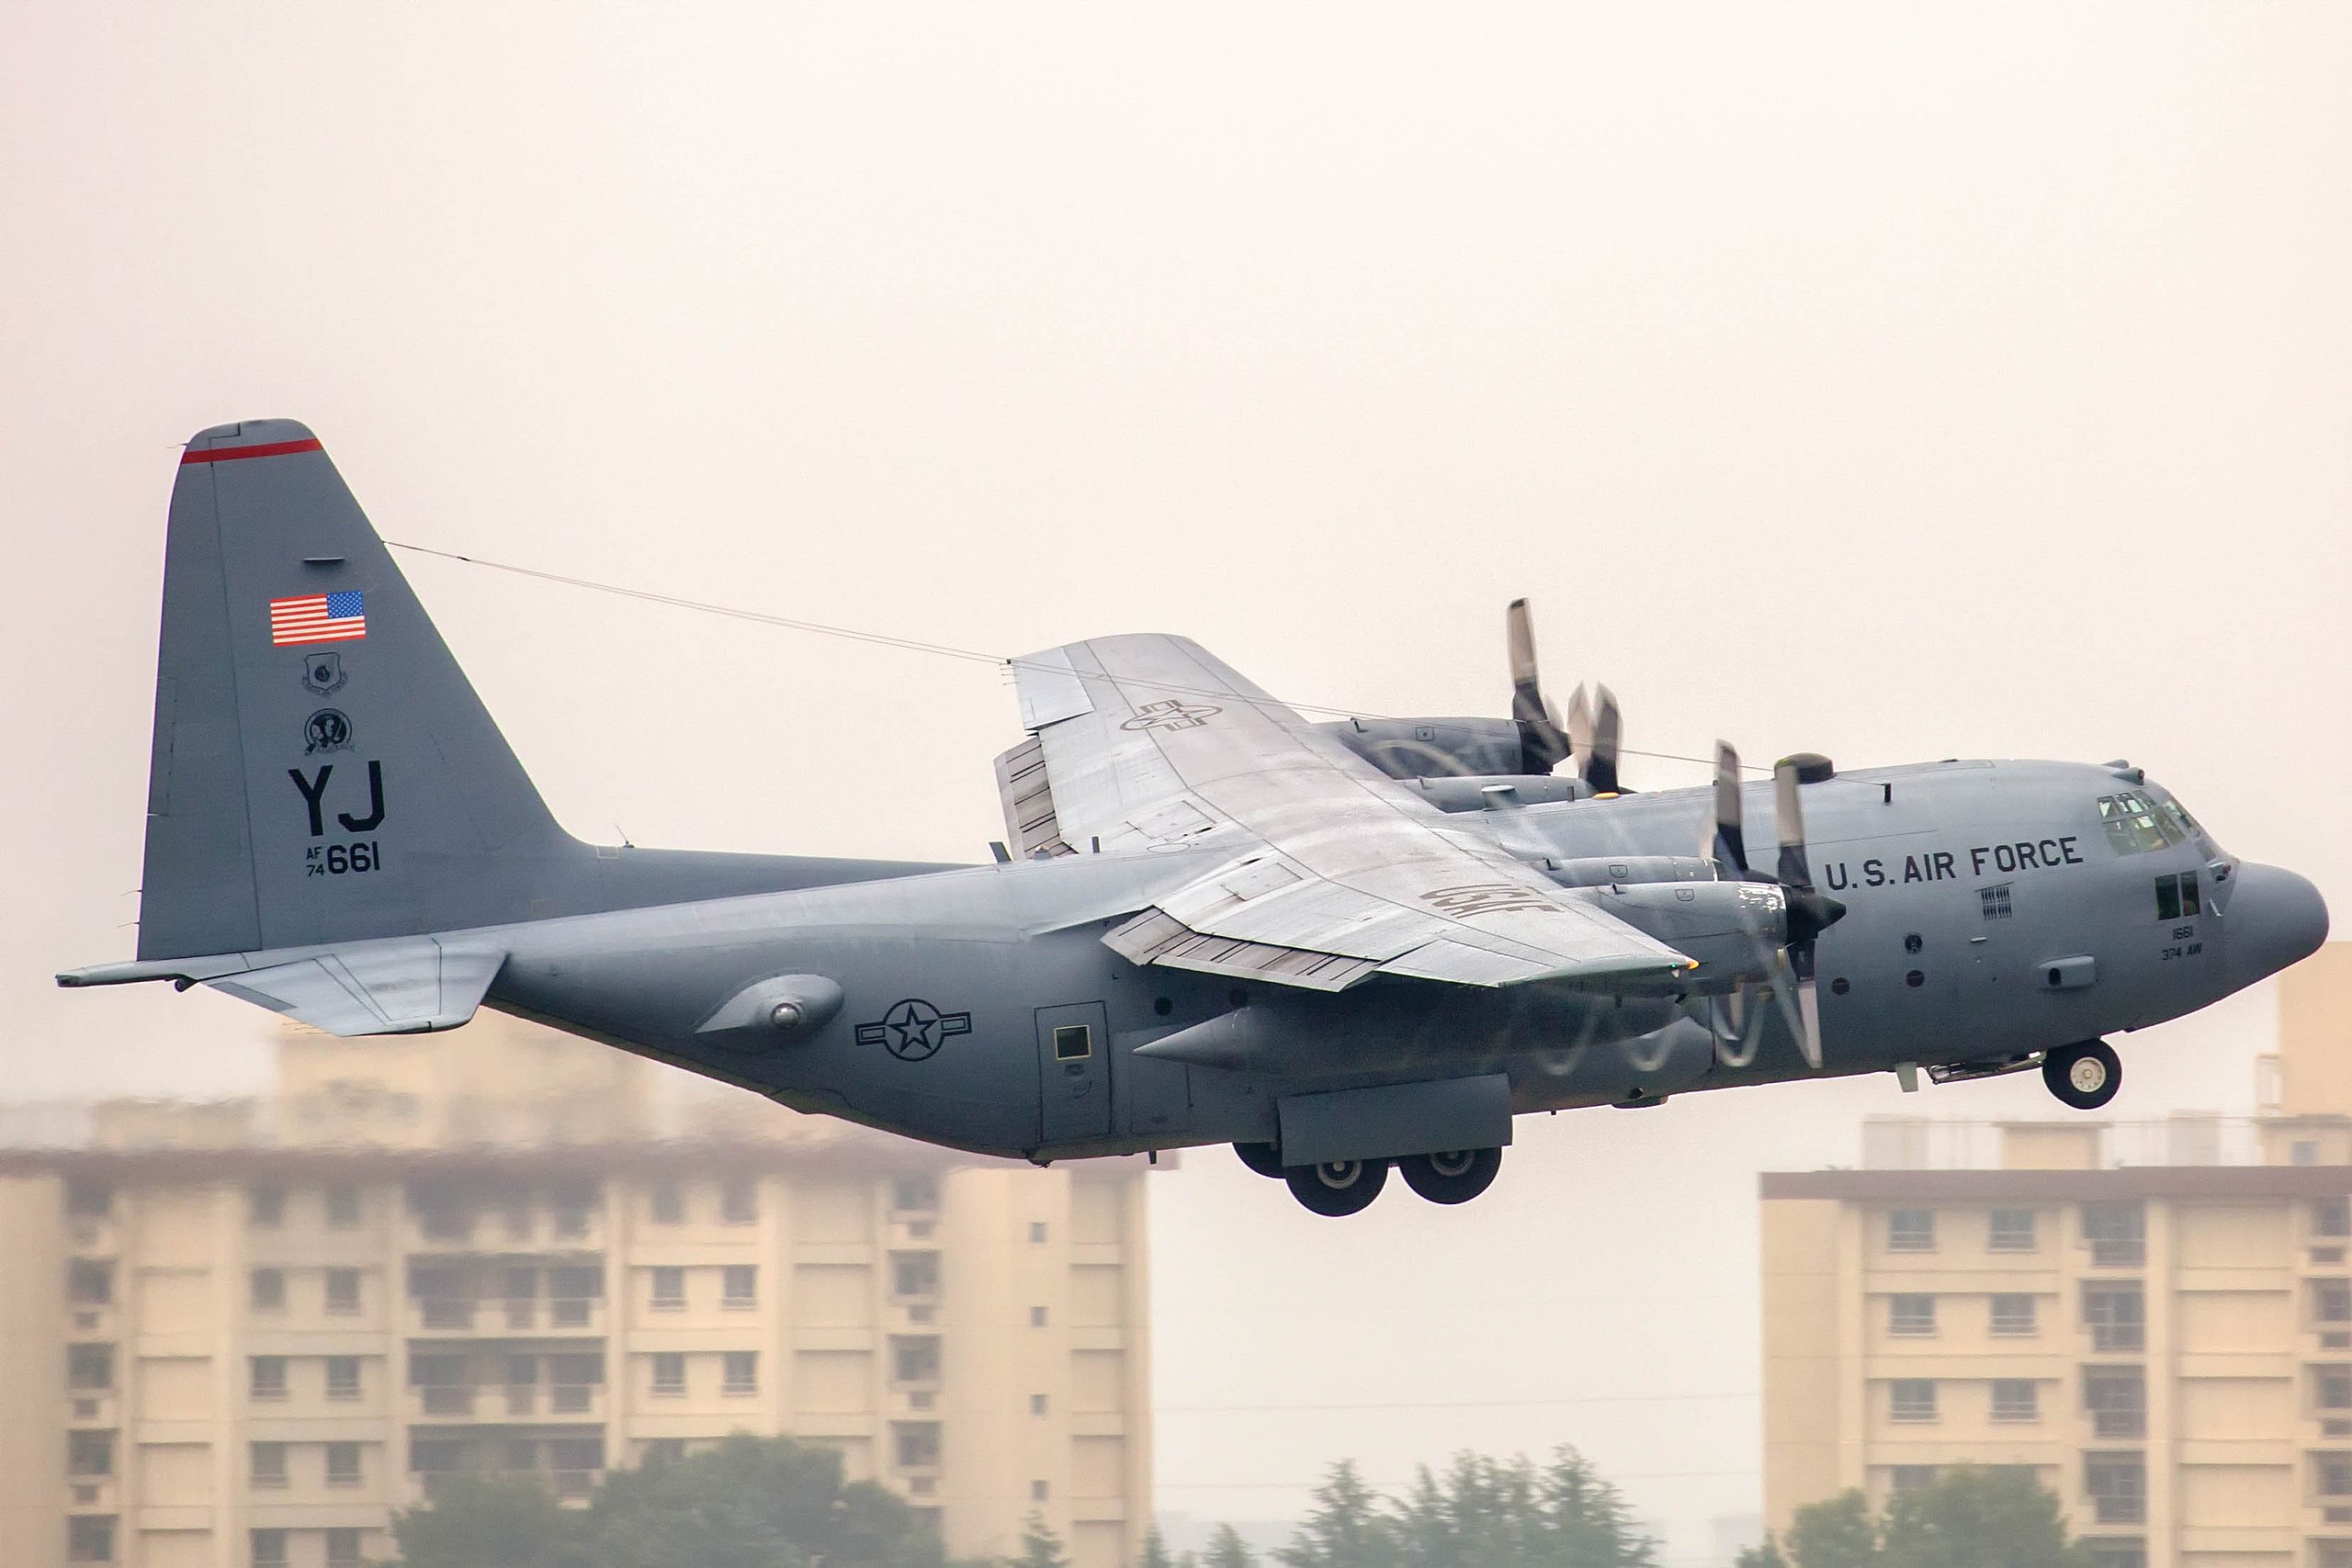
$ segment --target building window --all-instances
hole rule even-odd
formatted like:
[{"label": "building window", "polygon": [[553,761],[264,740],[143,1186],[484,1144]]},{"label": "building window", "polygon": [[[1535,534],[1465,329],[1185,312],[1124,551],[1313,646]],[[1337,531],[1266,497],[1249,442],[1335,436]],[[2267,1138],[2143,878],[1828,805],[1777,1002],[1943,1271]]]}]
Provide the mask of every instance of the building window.
[{"label": "building window", "polygon": [[67,1519],[67,1558],[74,1562],[109,1563],[116,1561],[115,1542],[117,1521],[113,1517],[73,1516]]},{"label": "building window", "polygon": [[1988,1250],[1996,1252],[2029,1253],[2037,1250],[2036,1213],[2030,1209],[1994,1209],[1989,1215]]},{"label": "building window", "polygon": [[650,1305],[653,1310],[682,1310],[684,1305],[684,1269],[680,1267],[656,1267],[650,1270]]},{"label": "building window", "polygon": [[1905,1337],[1933,1336],[1936,1331],[1936,1298],[1929,1294],[1904,1293],[1889,1297],[1889,1331],[1891,1335]]},{"label": "building window", "polygon": [[325,1532],[325,1551],[326,1568],[362,1568],[360,1543],[361,1532],[356,1528],[329,1528]]},{"label": "building window", "polygon": [[249,1224],[259,1228],[276,1228],[283,1224],[285,1192],[281,1185],[268,1183],[251,1186],[247,1193]]},{"label": "building window", "polygon": [[113,1369],[114,1350],[112,1346],[101,1344],[77,1344],[68,1347],[68,1381],[70,1388],[85,1393],[110,1391],[114,1385]]},{"label": "building window", "polygon": [[895,1381],[901,1382],[931,1382],[939,1380],[941,1366],[940,1340],[933,1337],[899,1337],[892,1339],[893,1371]]},{"label": "building window", "polygon": [[1890,1489],[1898,1494],[1930,1488],[1937,1483],[1939,1474],[1939,1467],[1932,1465],[1904,1464],[1892,1466],[1890,1472]]},{"label": "building window", "polygon": [[682,1396],[685,1392],[685,1358],[681,1352],[658,1352],[650,1357],[650,1392],[653,1395],[666,1397]]},{"label": "building window", "polygon": [[68,1474],[77,1477],[105,1477],[113,1473],[114,1433],[107,1431],[74,1430],[68,1433]]},{"label": "building window", "polygon": [[325,1311],[331,1314],[356,1314],[361,1310],[360,1294],[360,1273],[358,1269],[348,1268],[334,1268],[325,1270]]},{"label": "building window", "polygon": [[288,1363],[285,1356],[255,1356],[249,1359],[249,1395],[255,1400],[282,1400],[287,1396],[288,1387],[287,1374]]},{"label": "building window", "polygon": [[2090,1415],[2095,1434],[2104,1438],[2139,1438],[2145,1434],[2145,1390],[2143,1374],[2137,1367],[2085,1368],[2084,1380],[2085,1409]]},{"label": "building window", "polygon": [[2311,1281],[2313,1320],[2324,1324],[2341,1324],[2352,1322],[2352,1281],[2341,1279],[2322,1279]]},{"label": "building window", "polygon": [[558,1236],[566,1239],[580,1239],[588,1234],[591,1212],[598,1201],[598,1191],[592,1184],[567,1182],[557,1186],[551,1195],[555,1214],[555,1229]]},{"label": "building window", "polygon": [[1031,1501],[1041,1503],[1048,1500],[1050,1493],[1049,1482],[1044,1480],[1034,1480],[1031,1483]]},{"label": "building window", "polygon": [[325,1396],[331,1400],[354,1400],[360,1396],[360,1359],[355,1356],[329,1356],[324,1358]]},{"label": "building window", "polygon": [[251,1309],[255,1312],[267,1313],[282,1312],[286,1305],[285,1277],[281,1269],[274,1268],[251,1269],[249,1285]]},{"label": "building window", "polygon": [[1029,1238],[1032,1244],[1045,1244],[1048,1237],[1048,1227],[1045,1222],[1033,1222],[1029,1227]]},{"label": "building window", "polygon": [[356,1487],[362,1483],[361,1444],[352,1441],[332,1441],[325,1444],[325,1482],[329,1487]]},{"label": "building window", "polygon": [[651,1222],[658,1224],[672,1225],[682,1224],[684,1217],[684,1194],[675,1183],[662,1183],[651,1188],[649,1194],[649,1213]]},{"label": "building window", "polygon": [[1043,1416],[1047,1414],[1049,1405],[1048,1397],[1046,1393],[1034,1393],[1030,1399],[1030,1408],[1033,1416]]},{"label": "building window", "polygon": [[2029,1337],[2036,1333],[2036,1299],[2030,1293],[1996,1293],[1990,1297],[1990,1333],[1997,1337]]},{"label": "building window", "polygon": [[1937,1419],[1937,1384],[1932,1379],[1897,1379],[1890,1382],[1890,1418],[1896,1422],[1910,1423],[1931,1422]]},{"label": "building window", "polygon": [[738,1178],[723,1183],[721,1197],[721,1216],[724,1223],[731,1224],[747,1224],[755,1223],[757,1216],[756,1184],[749,1179]]},{"label": "building window", "polygon": [[252,1486],[257,1489],[282,1489],[288,1485],[288,1450],[285,1442],[254,1442],[250,1445],[250,1471]]},{"label": "building window", "polygon": [[657,1438],[645,1441],[641,1449],[641,1464],[649,1468],[679,1462],[685,1456],[685,1443],[682,1438]]},{"label": "building window", "polygon": [[2323,1453],[2312,1454],[2314,1489],[2321,1497],[2334,1499],[2352,1498],[2352,1453]]},{"label": "building window", "polygon": [[2137,1281],[2114,1284],[2085,1284],[2083,1297],[2084,1320],[2091,1334],[2094,1350],[2106,1353],[2142,1351],[2144,1348],[2144,1303],[2141,1285]]},{"label": "building window", "polygon": [[935,1178],[924,1175],[906,1175],[894,1179],[891,1190],[891,1207],[895,1212],[929,1213],[937,1212],[939,1204],[939,1192]]},{"label": "building window", "polygon": [[2086,1493],[2092,1504],[2096,1522],[2102,1524],[2143,1524],[2145,1508],[2145,1483],[2143,1456],[2135,1453],[2086,1454],[2084,1460],[2084,1481]]},{"label": "building window", "polygon": [[109,1217],[112,1206],[112,1190],[104,1184],[79,1178],[70,1178],[64,1186],[65,1213],[72,1218],[96,1219]]},{"label": "building window", "polygon": [[1891,1252],[1929,1252],[1935,1248],[1935,1216],[1933,1211],[1921,1209],[1897,1209],[1887,1213],[1887,1250]]},{"label": "building window", "polygon": [[602,1269],[588,1266],[571,1266],[549,1269],[548,1279],[549,1323],[558,1327],[578,1327],[590,1325],[595,1303],[601,1300],[604,1289]]},{"label": "building window", "polygon": [[67,1291],[69,1301],[77,1306],[107,1306],[112,1301],[113,1266],[110,1262],[78,1258],[71,1261],[68,1268]]},{"label": "building window", "polygon": [[1043,1328],[1048,1325],[1048,1312],[1046,1306],[1035,1305],[1030,1309],[1030,1324],[1033,1328]]},{"label": "building window", "polygon": [[941,1274],[940,1257],[936,1252],[899,1252],[891,1254],[893,1291],[899,1297],[930,1297],[939,1293]]},{"label": "building window", "polygon": [[249,1535],[252,1568],[285,1568],[288,1562],[288,1532],[284,1529],[254,1529]]},{"label": "building window", "polygon": [[2325,1411],[2337,1411],[2352,1409],[2352,1367],[2339,1366],[2322,1366],[2313,1370],[2313,1401],[2315,1408]]},{"label": "building window", "polygon": [[2082,1212],[2083,1233],[2095,1267],[2140,1267],[2144,1261],[2144,1213],[2139,1203],[2100,1203],[2085,1205]]},{"label": "building window", "polygon": [[2340,1196],[2319,1201],[2313,1204],[2311,1218],[2312,1234],[2316,1236],[2334,1238],[2352,1237],[2352,1198]]},{"label": "building window", "polygon": [[1991,1418],[1996,1422],[2032,1422],[2039,1420],[2038,1386],[2032,1380],[1999,1379],[1991,1382]]},{"label": "building window", "polygon": [[330,1228],[345,1230],[357,1228],[361,1222],[361,1203],[358,1188],[348,1184],[336,1184],[326,1188],[324,1198],[325,1223]]},{"label": "building window", "polygon": [[894,1425],[894,1448],[897,1465],[902,1469],[933,1467],[940,1462],[940,1429],[937,1423],[899,1423]]},{"label": "building window", "polygon": [[722,1393],[729,1395],[750,1395],[757,1393],[757,1353],[753,1351],[727,1351],[723,1358]]},{"label": "building window", "polygon": [[2090,1568],[2146,1568],[2146,1551],[2144,1541],[2132,1539],[2102,1540],[2092,1539],[2083,1542],[2088,1552]]},{"label": "building window", "polygon": [[751,1265],[729,1265],[722,1269],[722,1308],[742,1310],[752,1309],[756,1304],[757,1268]]}]

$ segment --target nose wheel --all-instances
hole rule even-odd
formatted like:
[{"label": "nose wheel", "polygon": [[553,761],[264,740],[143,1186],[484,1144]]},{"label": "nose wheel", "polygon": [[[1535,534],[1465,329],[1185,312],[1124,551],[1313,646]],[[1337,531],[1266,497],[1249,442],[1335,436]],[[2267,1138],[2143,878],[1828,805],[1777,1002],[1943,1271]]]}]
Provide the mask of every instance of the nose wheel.
[{"label": "nose wheel", "polygon": [[2074,1109],[2088,1111],[2103,1107],[2114,1098],[2120,1088],[2122,1069],[2116,1053],[2103,1041],[2094,1040],[2049,1051],[2041,1068],[2047,1089],[2062,1102]]}]

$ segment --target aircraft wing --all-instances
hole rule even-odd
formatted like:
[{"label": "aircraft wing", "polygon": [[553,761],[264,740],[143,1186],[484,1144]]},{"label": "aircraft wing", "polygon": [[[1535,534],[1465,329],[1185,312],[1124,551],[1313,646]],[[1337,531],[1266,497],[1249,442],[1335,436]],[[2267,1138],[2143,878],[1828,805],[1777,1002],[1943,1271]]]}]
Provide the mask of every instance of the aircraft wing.
[{"label": "aircraft wing", "polygon": [[1488,987],[1551,978],[1590,984],[1671,976],[1691,961],[1544,878],[1484,836],[1418,800],[1195,644],[1181,637],[1138,634],[1071,644],[1013,661],[1027,742],[998,761],[1009,825],[1024,855],[1229,843],[1232,856],[1104,937],[1129,960],[1320,990],[1340,990],[1379,972]]}]

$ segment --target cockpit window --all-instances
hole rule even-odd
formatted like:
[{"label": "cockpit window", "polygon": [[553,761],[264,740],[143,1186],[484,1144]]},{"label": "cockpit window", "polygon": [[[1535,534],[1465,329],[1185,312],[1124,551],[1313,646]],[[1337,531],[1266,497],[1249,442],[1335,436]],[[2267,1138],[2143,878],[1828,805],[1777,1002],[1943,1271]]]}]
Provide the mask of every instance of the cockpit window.
[{"label": "cockpit window", "polygon": [[[2159,851],[2186,840],[2189,835],[2160,810],[2143,792],[2125,792],[2098,798],[2098,810],[2110,847],[2120,854],[2132,854]],[[2186,814],[2174,806],[2171,810],[2185,820]]]}]

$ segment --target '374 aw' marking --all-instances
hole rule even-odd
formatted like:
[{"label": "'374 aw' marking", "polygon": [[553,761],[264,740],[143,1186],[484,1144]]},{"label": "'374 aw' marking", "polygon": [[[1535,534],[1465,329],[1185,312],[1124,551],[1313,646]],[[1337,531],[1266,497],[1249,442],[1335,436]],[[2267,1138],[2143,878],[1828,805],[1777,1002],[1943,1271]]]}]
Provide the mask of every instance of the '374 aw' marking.
[{"label": "'374 aw' marking", "polygon": [[[307,807],[310,837],[318,838],[325,836],[324,797],[328,783],[334,771],[334,764],[322,764],[313,779],[298,767],[287,771]],[[369,801],[368,810],[364,817],[339,810],[334,818],[345,832],[371,833],[384,822],[386,812],[381,763],[372,759],[366,763]]]}]

